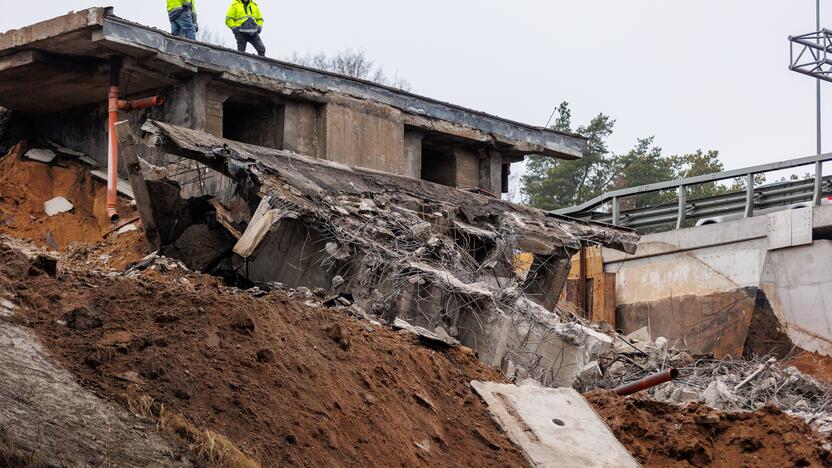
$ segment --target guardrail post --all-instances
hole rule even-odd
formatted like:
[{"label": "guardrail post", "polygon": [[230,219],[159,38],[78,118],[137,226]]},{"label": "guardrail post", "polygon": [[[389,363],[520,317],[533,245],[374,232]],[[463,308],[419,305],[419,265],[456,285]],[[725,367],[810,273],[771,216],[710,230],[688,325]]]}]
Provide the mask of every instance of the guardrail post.
[{"label": "guardrail post", "polygon": [[685,227],[686,217],[687,194],[687,190],[686,186],[682,185],[678,187],[678,209],[677,224],[676,229],[681,229]]},{"label": "guardrail post", "polygon": [[817,161],[815,165],[815,177],[814,184],[813,201],[816,206],[820,206],[822,202],[822,193],[823,171],[823,161]]},{"label": "guardrail post", "polygon": [[754,209],[753,201],[754,189],[754,185],[755,173],[750,173],[746,175],[746,193],[745,210],[744,217],[747,218],[753,217]]},{"label": "guardrail post", "polygon": [[620,202],[618,197],[613,197],[612,202],[612,223],[615,227],[620,225]]}]

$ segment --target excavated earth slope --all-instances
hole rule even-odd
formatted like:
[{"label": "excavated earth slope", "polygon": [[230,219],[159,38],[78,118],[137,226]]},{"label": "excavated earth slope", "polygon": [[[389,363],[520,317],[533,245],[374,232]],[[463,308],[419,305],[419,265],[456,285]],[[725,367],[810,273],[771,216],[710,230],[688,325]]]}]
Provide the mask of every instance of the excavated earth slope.
[{"label": "excavated earth slope", "polygon": [[[119,269],[142,258],[146,254],[140,233],[135,231],[117,236],[106,214],[106,184],[90,175],[90,168],[71,158],[58,157],[52,164],[45,164],[26,159],[24,155],[28,146],[24,143],[20,143],[8,154],[0,157],[0,234],[7,234],[30,241],[41,247],[59,251],[88,250],[89,246],[99,244],[95,247],[99,257],[103,255],[106,261],[95,261],[97,267],[113,267]],[[74,207],[72,211],[49,217],[44,213],[44,202],[56,197],[63,197],[72,203]],[[125,223],[138,218],[135,209],[129,206],[127,200],[119,197],[119,211]]]},{"label": "excavated earth slope", "polygon": [[820,438],[804,421],[785,414],[773,405],[754,412],[729,413],[715,411],[700,403],[691,403],[683,407],[654,401],[618,397],[610,392],[595,391],[585,395],[617,437],[640,462],[649,467],[722,467],[726,468],[783,466],[806,467],[832,467],[832,456],[824,447]]},{"label": "excavated earth slope", "polygon": [[0,287],[17,303],[17,320],[37,333],[49,351],[87,388],[103,398],[128,406],[137,395],[148,396],[198,426],[229,437],[243,451],[266,466],[291,465],[316,466],[524,466],[524,458],[491,421],[482,402],[470,389],[470,380],[502,380],[499,373],[480,364],[474,355],[464,350],[439,351],[422,346],[414,338],[351,317],[341,312],[304,306],[277,292],[261,298],[227,289],[210,277],[191,274],[151,274],[134,279],[74,269],[68,259],[55,277],[31,269],[26,259],[8,247],[0,247]]}]

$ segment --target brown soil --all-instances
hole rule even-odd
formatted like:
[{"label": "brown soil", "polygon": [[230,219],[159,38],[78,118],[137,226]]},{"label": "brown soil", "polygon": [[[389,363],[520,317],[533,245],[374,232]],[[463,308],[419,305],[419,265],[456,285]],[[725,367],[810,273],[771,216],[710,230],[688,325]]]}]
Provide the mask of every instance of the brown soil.
[{"label": "brown soil", "polygon": [[784,366],[795,366],[802,372],[824,381],[828,383],[832,383],[832,357],[823,356],[816,353],[804,352],[783,363]]},{"label": "brown soil", "polygon": [[832,466],[832,454],[823,448],[821,440],[804,421],[787,415],[774,406],[769,406],[755,412],[733,413],[718,412],[698,403],[691,403],[683,407],[653,401],[619,397],[610,392],[595,391],[585,395],[620,440],[644,466],[663,467],[700,467],[704,466],[734,468],[741,467],[800,466]]},{"label": "brown soil", "polygon": [[128,395],[143,394],[184,416],[198,427],[223,434],[266,466],[290,465],[317,466],[526,466],[525,459],[491,420],[482,401],[473,393],[468,382],[475,379],[501,381],[500,373],[483,365],[467,350],[438,351],[421,346],[414,338],[351,317],[339,311],[317,309],[301,305],[276,292],[262,298],[224,289],[214,277],[158,275],[137,278],[109,277],[93,273],[81,263],[79,270],[66,271],[71,259],[62,261],[62,270],[57,278],[32,271],[21,257],[6,247],[0,247],[0,288],[18,299],[20,321],[36,330],[52,354],[89,390],[127,406]]},{"label": "brown soil", "polygon": [[[0,156],[0,234],[7,234],[34,242],[39,247],[60,250],[66,250],[73,241],[93,245],[103,242],[107,244],[115,242],[116,234],[111,232],[114,226],[106,216],[106,184],[92,177],[88,168],[73,160],[56,159],[51,165],[29,160],[23,157],[27,148],[26,143],[20,143],[8,155]],[[45,214],[43,203],[58,196],[68,199],[75,207],[71,212],[50,217]],[[129,206],[126,200],[119,198],[119,211],[124,219],[135,218],[135,209]],[[122,256],[132,254],[122,264],[137,260],[140,252],[125,251],[118,249]],[[137,245],[135,239],[128,242],[131,247]],[[137,233],[127,233],[126,237],[135,237]]]}]

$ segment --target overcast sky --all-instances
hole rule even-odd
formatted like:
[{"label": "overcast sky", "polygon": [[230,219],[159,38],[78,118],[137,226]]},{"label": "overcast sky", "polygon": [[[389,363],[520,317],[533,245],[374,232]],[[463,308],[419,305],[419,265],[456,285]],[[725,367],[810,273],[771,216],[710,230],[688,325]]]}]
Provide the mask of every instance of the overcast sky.
[{"label": "overcast sky", "polygon": [[[814,30],[814,0],[423,0],[415,2],[321,0],[280,2],[260,0],[266,21],[264,36],[270,57],[284,57],[294,51],[336,51],[347,47],[362,48],[391,74],[398,73],[410,82],[417,93],[532,124],[544,125],[555,105],[564,100],[571,102],[575,121],[584,122],[603,111],[618,121],[611,148],[624,153],[638,137],[653,135],[667,153],[683,153],[701,149],[719,149],[728,169],[815,154],[814,80],[788,70],[789,50],[787,37]],[[89,0],[40,0],[35,7],[12,8],[0,18],[0,30],[12,29],[89,6]],[[112,0],[118,16],[161,28],[169,28],[164,1]],[[229,1],[197,0],[201,25],[231,37],[223,22]],[[826,111],[832,108],[832,84],[823,83],[827,99]],[[825,17],[832,20],[832,2],[827,2]],[[827,128],[832,127],[832,111],[825,113]],[[832,132],[827,132],[827,150],[832,149]]]}]

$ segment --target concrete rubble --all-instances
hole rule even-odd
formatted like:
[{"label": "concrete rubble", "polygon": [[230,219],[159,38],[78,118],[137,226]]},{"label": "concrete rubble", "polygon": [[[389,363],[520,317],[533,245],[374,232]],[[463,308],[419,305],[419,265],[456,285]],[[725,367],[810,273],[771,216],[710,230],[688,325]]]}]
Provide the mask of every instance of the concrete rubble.
[{"label": "concrete rubble", "polygon": [[795,367],[769,357],[739,360],[731,358],[715,359],[709,356],[695,357],[686,352],[667,347],[667,341],[661,337],[650,343],[640,342],[637,334],[630,337],[617,337],[615,350],[603,359],[605,373],[596,385],[600,388],[614,388],[666,369],[675,368],[681,373],[679,378],[648,390],[648,395],[656,401],[683,404],[690,402],[702,402],[714,409],[724,411],[755,411],[773,403],[785,412],[804,419],[821,433],[832,434],[832,385],[804,374]]},{"label": "concrete rubble", "polygon": [[[143,223],[161,254],[182,260],[190,269],[217,274],[237,282],[268,288],[271,283],[322,291],[324,295],[351,307],[392,325],[404,323],[474,349],[485,363],[503,368],[511,379],[534,378],[550,386],[570,385],[593,374],[593,363],[612,348],[612,339],[558,311],[551,298],[563,287],[571,255],[587,242],[629,251],[636,247],[636,235],[600,224],[583,224],[518,205],[432,183],[221,139],[204,133],[149,120],[140,136],[119,128],[127,152],[134,152],[141,163],[130,175],[133,193],[147,192]],[[145,161],[159,158],[157,152],[194,161],[229,179],[218,193],[197,198],[182,199],[179,187]],[[522,280],[513,263],[516,252],[532,252],[535,262]]]},{"label": "concrete rubble", "polygon": [[47,149],[43,149],[33,148],[25,153],[25,157],[32,160],[44,163],[50,163],[57,157],[56,153],[52,151]]},{"label": "concrete rubble", "polygon": [[54,216],[59,214],[68,212],[74,209],[74,207],[72,203],[63,197],[56,197],[44,203],[44,211],[49,217]]}]

